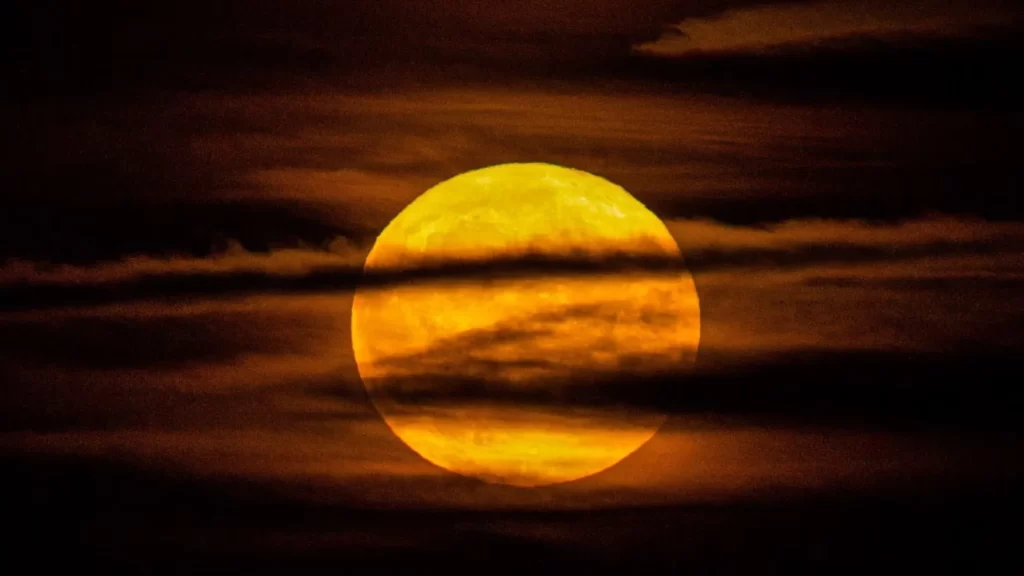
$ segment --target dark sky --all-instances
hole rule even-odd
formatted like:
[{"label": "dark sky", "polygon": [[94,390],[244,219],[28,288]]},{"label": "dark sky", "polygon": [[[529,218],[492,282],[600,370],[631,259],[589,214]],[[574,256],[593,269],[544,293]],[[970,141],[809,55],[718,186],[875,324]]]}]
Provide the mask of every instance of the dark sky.
[{"label": "dark sky", "polygon": [[[1,505],[21,530],[11,549],[42,547],[106,570],[182,572],[337,568],[347,561],[399,567],[503,562],[521,569],[587,565],[731,572],[826,566],[896,557],[916,567],[973,571],[1012,557],[1001,521],[1016,519],[1020,404],[1014,393],[1024,346],[1024,215],[1019,198],[1021,7],[1003,0],[770,2],[639,0],[103,2],[17,2],[5,10],[3,113],[6,157],[0,228],[0,455],[15,481]],[[449,473],[423,460],[392,434],[367,399],[351,352],[350,309],[356,285],[383,290],[492,276],[598,275],[619,271],[613,261],[496,262],[363,276],[362,263],[379,231],[423,190],[468,170],[507,162],[546,162],[586,170],[623,186],[664,221],[684,255],[701,301],[701,344],[695,371],[642,376],[626,371],[575,374],[569,400],[544,388],[503,391],[494,377],[431,388],[406,401],[440,406],[474,401],[562,409],[611,405],[669,416],[652,441],[607,471],[566,485],[528,490],[486,484]],[[436,370],[496,351],[499,328],[404,359],[414,381],[443,382]]]}]

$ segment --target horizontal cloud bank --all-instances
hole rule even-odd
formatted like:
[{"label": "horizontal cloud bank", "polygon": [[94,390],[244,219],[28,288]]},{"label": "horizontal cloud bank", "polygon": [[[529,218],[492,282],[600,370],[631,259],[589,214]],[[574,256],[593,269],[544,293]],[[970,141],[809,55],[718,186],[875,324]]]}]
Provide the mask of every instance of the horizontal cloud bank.
[{"label": "horizontal cloud bank", "polygon": [[[1024,224],[938,216],[933,216],[891,224],[877,224],[856,220],[793,220],[770,226],[754,227],[731,225],[705,219],[692,220],[680,219],[667,221],[668,228],[679,244],[691,267],[699,269],[709,258],[724,255],[766,255],[813,251],[820,254],[813,261],[827,260],[828,250],[844,261],[850,250],[867,251],[881,260],[888,256],[975,252],[1010,252],[1024,240]],[[264,252],[250,252],[234,241],[222,252],[205,258],[181,257],[137,256],[92,266],[56,265],[12,259],[0,267],[0,286],[25,285],[68,285],[75,286],[120,283],[146,278],[160,278],[247,275],[294,277],[326,270],[360,272],[372,242],[339,237],[322,247],[301,246]],[[564,263],[569,272],[582,263],[568,255]],[[546,269],[558,273],[559,261],[551,261]],[[516,265],[500,256],[495,265]],[[458,266],[450,271],[458,273]]]},{"label": "horizontal cloud bank", "polygon": [[[570,374],[547,388],[509,388],[486,368],[487,353],[507,342],[500,328],[415,357],[400,358],[410,376],[385,392],[398,401],[441,408],[477,403],[587,412],[656,410],[674,415],[672,423],[628,462],[594,481],[692,499],[703,492],[748,495],[758,488],[834,486],[855,473],[865,480],[939,474],[928,458],[952,458],[945,449],[960,450],[974,462],[976,445],[886,449],[893,431],[1017,433],[1020,408],[1002,374],[1014,372],[1019,356],[1023,225],[937,216],[884,225],[856,220],[794,220],[767,227],[732,226],[709,220],[668,220],[694,271],[701,299],[702,343],[695,373],[637,376],[630,371]],[[10,384],[0,413],[5,447],[54,454],[115,455],[193,472],[290,481],[312,478],[329,488],[358,492],[361,501],[394,502],[396,492],[416,503],[505,502],[499,497],[468,490],[403,448],[369,406],[349,354],[348,290],[360,280],[364,240],[339,240],[332,245],[253,253],[234,247],[212,258],[138,257],[91,267],[50,268],[26,262],[3,268],[0,290],[0,372]],[[442,363],[482,359],[479,377],[458,379],[440,369]],[[560,272],[573,261],[523,270],[523,274]],[[914,288],[910,281],[951,279],[966,283]],[[400,273],[385,280],[417,283],[435,276]],[[501,270],[446,268],[429,272],[441,276]],[[856,429],[848,449],[835,428]],[[126,306],[84,307],[145,298],[155,299]],[[975,281],[980,275],[1011,283],[1003,287]],[[281,294],[236,299],[245,291]],[[298,291],[339,291],[314,298]],[[80,310],[55,309],[60,304],[79,304]],[[26,305],[50,310],[18,313]]]}]

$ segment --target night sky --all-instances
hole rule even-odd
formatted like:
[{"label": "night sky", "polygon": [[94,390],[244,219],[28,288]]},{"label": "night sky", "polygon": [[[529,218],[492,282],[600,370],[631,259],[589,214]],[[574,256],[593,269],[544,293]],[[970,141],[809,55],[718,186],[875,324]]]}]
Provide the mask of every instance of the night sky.
[{"label": "night sky", "polygon": [[[1021,357],[1024,352],[1024,222],[1020,69],[1024,10],[1010,0],[845,0],[779,3],[723,0],[284,0],[141,2],[101,0],[87,3],[16,2],[5,10],[3,115],[6,156],[0,226],[0,458],[7,481],[0,504],[11,534],[0,547],[0,571],[10,574],[87,568],[116,573],[296,573],[377,570],[594,570],[734,573],[808,571],[988,572],[1000,563],[1018,566]],[[495,374],[481,370],[471,384],[426,390],[417,401],[458,405],[491,393],[493,402],[568,411],[575,405],[608,405],[669,416],[655,437],[618,464],[575,482],[535,488],[505,486],[456,475],[421,458],[392,433],[368,398],[352,355],[352,295],[359,285],[382,291],[439,282],[489,282],[492,275],[590,277],[615,262],[504,260],[364,275],[362,265],[379,232],[424,190],[466,171],[509,162],[545,162],[591,172],[623,187],[665,222],[692,274],[700,301],[700,349],[691,372],[650,374],[640,368],[578,374],[568,396],[537,387],[502,396]],[[438,383],[437,364],[463,365],[499,344],[490,332],[405,358],[403,369]]]}]

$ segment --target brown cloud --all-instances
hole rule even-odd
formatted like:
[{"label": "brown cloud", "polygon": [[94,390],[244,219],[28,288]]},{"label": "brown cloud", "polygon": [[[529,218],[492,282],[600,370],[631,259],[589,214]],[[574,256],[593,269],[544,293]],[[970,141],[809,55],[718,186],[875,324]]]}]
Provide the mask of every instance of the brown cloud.
[{"label": "brown cloud", "polygon": [[8,261],[0,270],[0,284],[29,283],[54,284],[97,284],[121,282],[144,277],[206,275],[214,276],[251,273],[256,272],[284,276],[301,276],[321,268],[337,268],[360,269],[368,249],[342,237],[337,237],[322,248],[304,247],[284,248],[264,253],[249,252],[235,241],[229,241],[225,250],[205,258],[136,256],[113,262],[103,262],[92,266],[56,265],[18,260]]},{"label": "brown cloud", "polygon": [[[844,263],[844,249],[865,250],[863,259],[881,261],[948,253],[1009,251],[1024,238],[1024,226],[1014,222],[996,222],[939,215],[890,224],[872,223],[856,220],[794,220],[761,227],[737,226],[706,219],[672,219],[666,224],[686,256],[693,259],[699,269],[706,254],[745,254],[765,255],[812,251],[815,255],[805,262],[797,258],[795,265]],[[251,273],[285,277],[300,277],[321,270],[340,271],[358,275],[370,245],[369,239],[352,240],[339,236],[322,247],[302,246],[262,252],[248,252],[236,242],[229,242],[226,249],[207,258],[138,256],[89,266],[55,265],[17,260],[10,261],[0,268],[0,285],[31,284],[64,284],[71,285],[112,284],[143,278],[245,275]],[[1020,263],[1011,255],[1001,260],[1011,268]],[[727,259],[725,266],[751,264],[748,260],[730,263]]]},{"label": "brown cloud", "polygon": [[396,439],[380,421],[296,422],[291,429],[231,428],[173,431],[121,430],[112,432],[0,435],[0,449],[38,453],[106,457],[113,455],[144,465],[180,470],[205,478],[240,478],[253,483],[275,482],[277,488],[320,501],[352,501],[364,506],[511,509],[584,509],[752,498],[759,493],[782,490],[816,491],[843,488],[864,489],[908,479],[954,474],[958,464],[968,459],[974,463],[967,476],[994,476],[999,470],[998,449],[975,445],[944,447],[933,441],[855,432],[825,435],[816,431],[774,430],[741,426],[713,427],[679,420],[625,460],[605,472],[569,485],[529,490],[475,483],[426,463]]},{"label": "brown cloud", "polygon": [[851,37],[903,37],[916,35],[949,37],[968,36],[981,27],[1008,24],[1015,15],[1011,6],[998,0],[988,0],[966,4],[936,0],[909,2],[890,2],[879,0],[842,0],[808,3],[783,3],[727,10],[715,16],[688,18],[677,24],[655,41],[635,45],[634,52],[652,56],[679,56],[696,53],[713,52],[759,51],[787,45],[810,45]]},{"label": "brown cloud", "polygon": [[912,247],[926,247],[931,245],[976,246],[997,244],[1007,246],[1024,240],[1024,225],[1016,222],[992,222],[975,219],[940,216],[933,216],[894,223],[873,223],[856,220],[834,220],[820,219],[794,220],[760,227],[736,226],[705,219],[677,219],[667,222],[669,229],[686,253],[713,251],[725,252],[758,250],[783,251],[812,247],[836,248],[851,247],[896,250]]}]

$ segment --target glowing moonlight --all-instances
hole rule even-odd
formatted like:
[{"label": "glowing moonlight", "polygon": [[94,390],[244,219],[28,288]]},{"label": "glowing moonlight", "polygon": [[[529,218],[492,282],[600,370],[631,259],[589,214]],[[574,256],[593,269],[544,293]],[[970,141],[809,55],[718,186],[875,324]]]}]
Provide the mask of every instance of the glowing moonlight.
[{"label": "glowing moonlight", "polygon": [[[517,278],[439,278],[384,287],[361,287],[355,295],[352,313],[352,342],[359,373],[376,408],[396,435],[423,458],[450,471],[492,482],[531,486],[570,481],[597,473],[620,461],[652,438],[665,416],[637,410],[583,407],[572,402],[582,375],[638,373],[647,369],[683,369],[694,363],[700,334],[698,299],[691,276],[680,266],[673,272],[630,272],[578,275],[554,272]],[[412,202],[382,231],[366,261],[365,270],[375,272],[446,262],[461,263],[526,255],[595,257],[619,254],[681,258],[678,247],[662,222],[620,186],[588,173],[544,164],[506,164],[468,172],[436,185]]]}]

